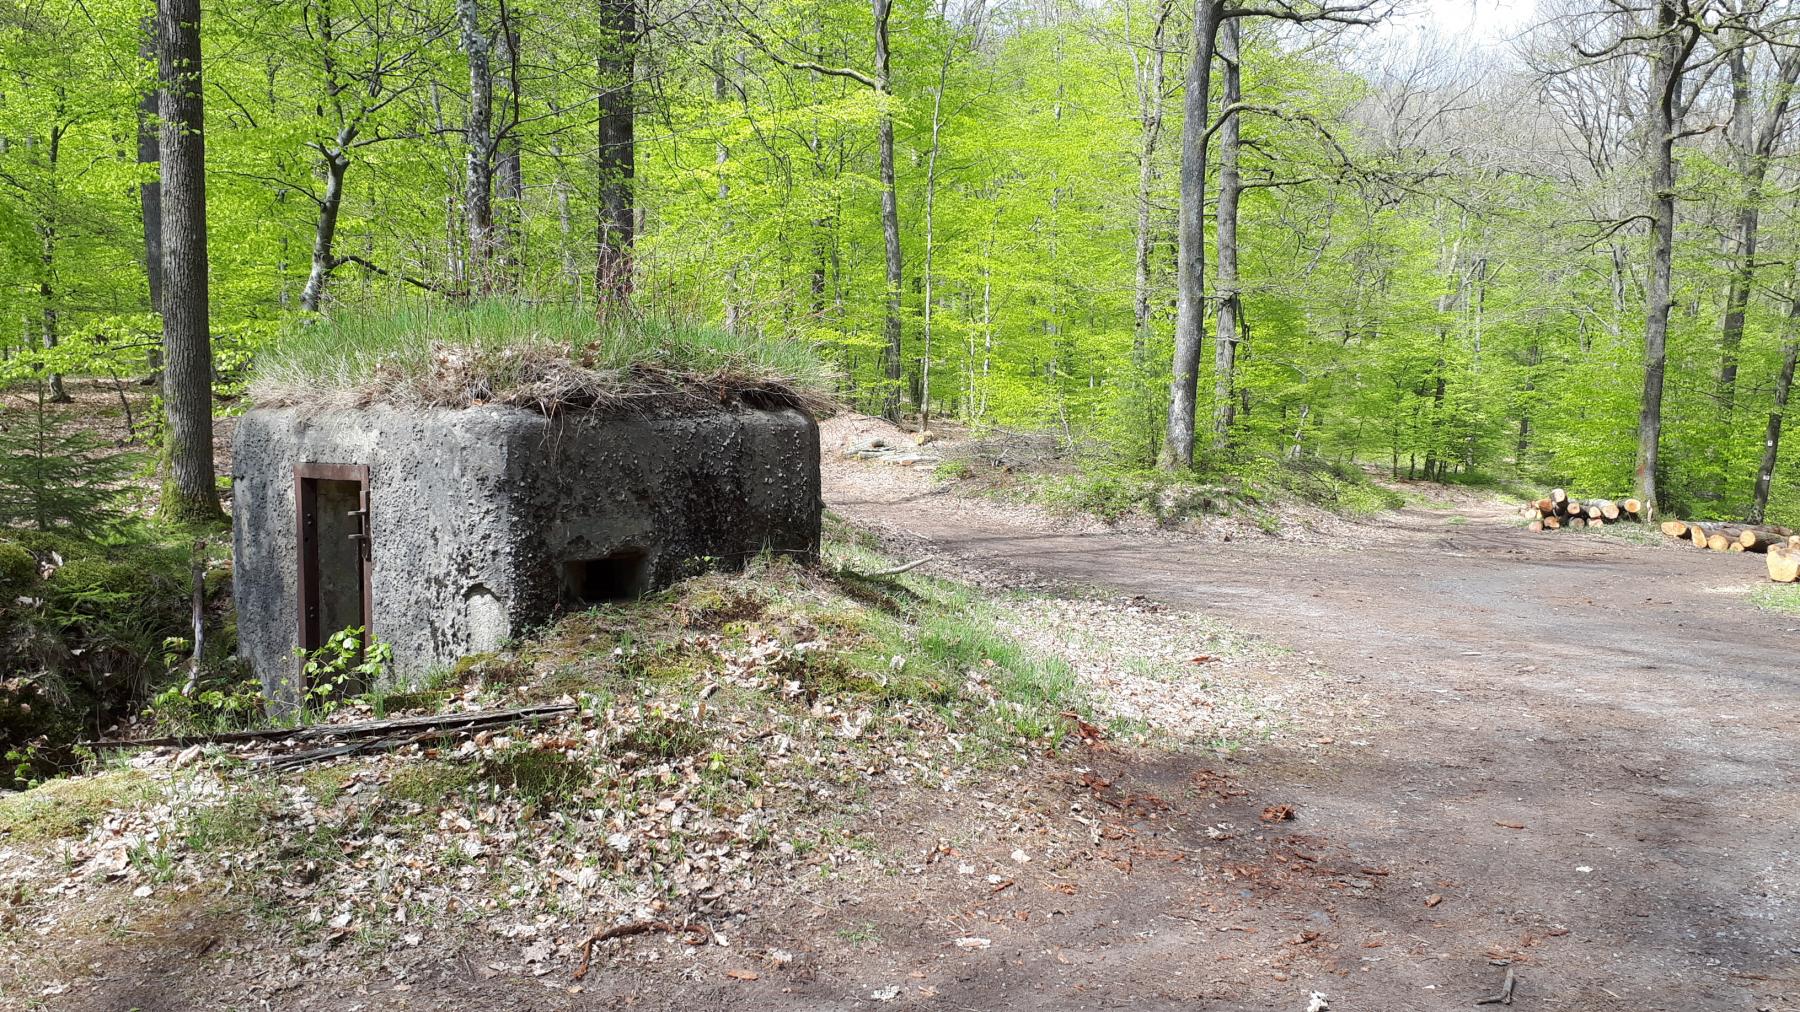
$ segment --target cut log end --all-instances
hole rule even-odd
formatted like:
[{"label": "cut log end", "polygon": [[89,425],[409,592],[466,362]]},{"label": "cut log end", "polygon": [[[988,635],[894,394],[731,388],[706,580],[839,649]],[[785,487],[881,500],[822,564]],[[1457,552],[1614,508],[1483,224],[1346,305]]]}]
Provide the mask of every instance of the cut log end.
[{"label": "cut log end", "polygon": [[1785,544],[1771,547],[1765,556],[1766,569],[1770,580],[1783,583],[1793,583],[1800,580],[1800,547]]}]

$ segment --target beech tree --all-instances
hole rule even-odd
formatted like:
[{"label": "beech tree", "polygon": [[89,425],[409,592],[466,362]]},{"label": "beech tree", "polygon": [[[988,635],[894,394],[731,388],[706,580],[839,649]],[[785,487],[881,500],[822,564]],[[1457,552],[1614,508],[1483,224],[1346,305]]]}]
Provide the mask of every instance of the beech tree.
[{"label": "beech tree", "polygon": [[1297,23],[1371,24],[1380,19],[1376,0],[1337,4],[1313,4],[1280,0],[1265,6],[1229,5],[1223,0],[1196,0],[1183,105],[1177,276],[1178,306],[1171,373],[1167,434],[1162,458],[1165,468],[1187,468],[1193,465],[1198,375],[1205,330],[1204,206],[1207,187],[1207,143],[1210,138],[1210,81],[1220,28],[1227,20],[1257,16]]},{"label": "beech tree", "polygon": [[[1043,433],[1106,474],[1163,468],[1154,484],[1266,482],[1295,468],[1382,466],[1396,474],[1472,480],[1497,473],[1607,496],[1653,481],[1659,511],[1800,523],[1800,469],[1780,427],[1788,402],[1792,263],[1800,259],[1792,89],[1800,84],[1800,26],[1790,3],[1701,4],[1696,0],[1544,0],[1529,23],[1435,40],[1414,21],[1372,31],[1386,4],[1119,0],[1074,7],[810,0],[670,4],[617,0],[321,0],[205,7],[205,206],[193,204],[199,178],[159,150],[198,135],[162,113],[195,97],[143,66],[166,35],[124,0],[0,0],[0,322],[0,382],[64,385],[78,399],[110,370],[135,372],[164,302],[171,348],[210,332],[217,370],[187,368],[164,432],[187,480],[201,486],[192,426],[207,372],[229,398],[261,347],[308,318],[499,300],[527,313],[562,304],[627,327],[658,317],[721,330],[722,342],[799,342],[824,360],[845,403],[912,428],[950,421]],[[209,273],[197,261],[200,212],[211,237]]]},{"label": "beech tree", "polygon": [[213,523],[222,519],[214,473],[212,394],[213,365],[209,310],[207,199],[199,0],[160,0],[156,22],[158,40],[162,247],[161,259],[164,377],[162,386],[168,430],[165,454],[167,469],[162,498],[162,515],[181,523]]}]

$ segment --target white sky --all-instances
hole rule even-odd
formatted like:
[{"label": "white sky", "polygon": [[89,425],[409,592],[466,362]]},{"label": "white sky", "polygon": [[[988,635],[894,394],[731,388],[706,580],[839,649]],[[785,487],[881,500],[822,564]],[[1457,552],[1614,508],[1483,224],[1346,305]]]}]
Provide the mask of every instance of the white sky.
[{"label": "white sky", "polygon": [[1504,43],[1529,26],[1535,9],[1535,0],[1412,0],[1401,13],[1390,19],[1380,31],[1401,35],[1429,29],[1446,38],[1461,39],[1481,45]]}]

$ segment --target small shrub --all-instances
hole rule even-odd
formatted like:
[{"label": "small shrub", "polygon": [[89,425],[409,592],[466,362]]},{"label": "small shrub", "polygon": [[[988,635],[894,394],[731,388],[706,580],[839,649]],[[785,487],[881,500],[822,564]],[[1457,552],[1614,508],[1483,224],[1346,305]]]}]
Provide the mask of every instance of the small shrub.
[{"label": "small shrub", "polygon": [[154,697],[146,714],[165,732],[174,734],[211,733],[243,729],[260,723],[264,715],[264,699],[260,682],[249,675],[242,659],[232,658],[220,666],[205,668],[190,689],[188,683],[172,684]]},{"label": "small shrub", "polygon": [[343,629],[329,637],[325,645],[310,654],[301,653],[308,708],[322,715],[331,713],[342,703],[346,695],[370,689],[378,685],[392,659],[392,646],[376,638],[364,639],[362,627]]},{"label": "small shrub", "polygon": [[123,518],[123,488],[126,478],[140,465],[137,456],[111,450],[87,432],[64,432],[41,407],[27,421],[0,426],[0,527],[30,526],[40,531],[63,530],[93,531],[109,527]]}]

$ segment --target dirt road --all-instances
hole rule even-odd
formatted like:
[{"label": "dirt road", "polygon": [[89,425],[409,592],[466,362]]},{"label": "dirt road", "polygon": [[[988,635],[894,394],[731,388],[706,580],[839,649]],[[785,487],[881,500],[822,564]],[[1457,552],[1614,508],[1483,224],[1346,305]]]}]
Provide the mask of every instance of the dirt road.
[{"label": "dirt road", "polygon": [[[978,565],[1117,589],[1203,612],[1304,653],[1385,703],[1387,719],[1361,742],[1334,741],[1305,756],[1263,752],[1225,765],[1208,754],[1094,762],[1105,789],[1183,800],[1124,831],[1149,832],[1190,859],[1184,871],[1140,869],[1107,925],[1104,909],[1087,938],[1113,937],[1070,960],[1083,935],[1039,932],[1014,955],[945,995],[951,1007],[1112,1007],[1305,1008],[1311,989],[1328,993],[1332,1010],[1469,1008],[1516,970],[1518,1007],[1591,1010],[1800,1009],[1800,757],[1795,753],[1800,617],[1770,616],[1743,599],[1760,559],[1636,545],[1597,535],[1529,536],[1491,511],[1408,509],[1357,546],[1291,546],[1271,537],[1214,544],[1155,535],[1061,531],[959,508],[954,500],[904,483],[888,494],[839,480],[826,496],[840,514],[921,540]],[[1295,806],[1295,821],[1260,827],[1252,812],[1277,801]],[[1204,830],[1230,813],[1237,839]],[[1070,962],[1093,986],[1071,986]]]}]

